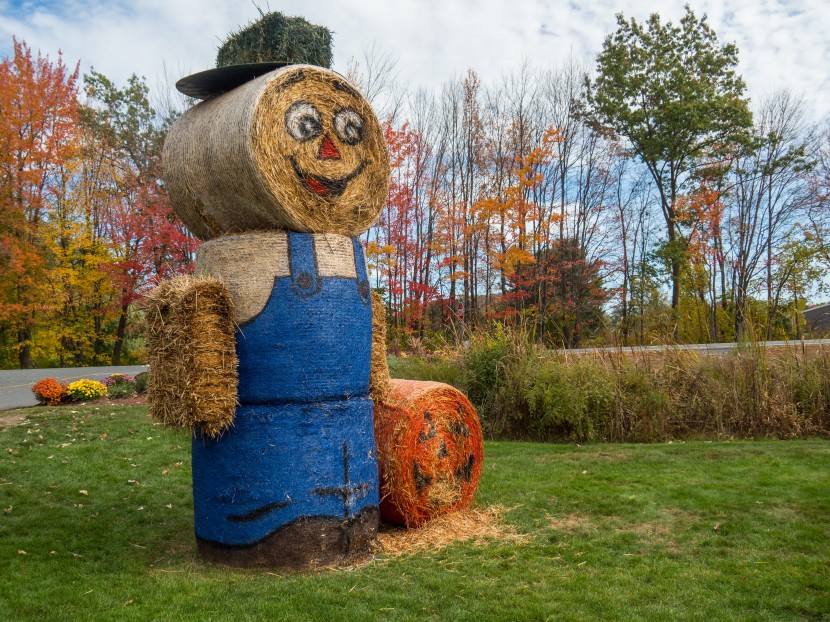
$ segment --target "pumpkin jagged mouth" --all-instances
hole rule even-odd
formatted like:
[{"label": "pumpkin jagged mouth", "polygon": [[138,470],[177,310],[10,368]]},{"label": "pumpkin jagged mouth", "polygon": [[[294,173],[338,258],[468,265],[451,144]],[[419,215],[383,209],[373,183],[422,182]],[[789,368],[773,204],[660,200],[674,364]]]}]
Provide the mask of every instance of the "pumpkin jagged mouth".
[{"label": "pumpkin jagged mouth", "polygon": [[295,173],[305,186],[317,195],[325,197],[338,197],[343,194],[347,186],[355,177],[361,173],[365,166],[365,162],[362,160],[355,170],[343,177],[334,179],[312,174],[302,169],[293,156],[288,156]]}]

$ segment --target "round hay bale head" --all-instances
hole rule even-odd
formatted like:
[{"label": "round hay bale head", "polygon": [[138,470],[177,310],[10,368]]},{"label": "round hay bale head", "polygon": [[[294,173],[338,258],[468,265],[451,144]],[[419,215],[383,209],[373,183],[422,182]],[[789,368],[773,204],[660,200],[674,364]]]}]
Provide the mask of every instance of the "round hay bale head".
[{"label": "round hay bale head", "polygon": [[389,161],[383,130],[368,101],[346,79],[332,71],[308,65],[291,65],[263,75],[222,94],[205,100],[184,113],[167,134],[163,155],[165,184],[176,212],[195,235],[206,240],[228,233],[273,229],[358,235],[373,225],[386,200],[389,180]]},{"label": "round hay bale head", "polygon": [[483,461],[483,437],[477,413],[463,393],[451,386],[443,383],[393,379],[388,397],[375,405],[375,433],[381,482],[380,517],[387,522],[416,528],[434,517],[467,507],[471,504],[479,482]]}]

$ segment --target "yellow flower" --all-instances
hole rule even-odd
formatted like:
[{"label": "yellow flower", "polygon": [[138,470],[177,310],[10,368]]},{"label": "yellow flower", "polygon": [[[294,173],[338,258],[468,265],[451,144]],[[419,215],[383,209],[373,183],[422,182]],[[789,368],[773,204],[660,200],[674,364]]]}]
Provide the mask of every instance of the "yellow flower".
[{"label": "yellow flower", "polygon": [[98,399],[106,395],[107,391],[106,386],[96,380],[83,379],[72,383],[67,386],[67,392],[71,399],[77,401],[86,400],[90,401]]}]

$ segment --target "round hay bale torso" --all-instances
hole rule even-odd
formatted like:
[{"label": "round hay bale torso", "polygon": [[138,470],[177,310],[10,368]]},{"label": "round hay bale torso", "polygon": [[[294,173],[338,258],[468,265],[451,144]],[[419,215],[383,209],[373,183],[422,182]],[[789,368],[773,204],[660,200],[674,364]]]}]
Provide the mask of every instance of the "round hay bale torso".
[{"label": "round hay bale torso", "polygon": [[226,93],[203,101],[183,114],[167,134],[163,155],[165,184],[177,213],[194,234],[205,241],[227,233],[274,229],[354,235],[364,232],[378,217],[386,199],[389,180],[389,160],[382,129],[367,100],[337,73],[310,65],[292,65],[258,77]]},{"label": "round hay bale torso", "polygon": [[483,460],[483,437],[478,415],[464,394],[452,386],[441,383],[393,379],[388,397],[375,404],[375,429],[381,485],[380,517],[387,522],[416,528],[436,516],[464,508],[471,504],[480,478]]},{"label": "round hay bale torso", "polygon": [[303,402],[344,399],[368,394],[369,384],[372,316],[369,285],[363,247],[359,240],[335,234],[313,234],[278,231],[260,231],[221,237],[204,243],[198,251],[196,274],[215,276],[226,285],[234,303],[233,320],[237,325],[236,348],[239,364],[238,398],[241,404],[269,404],[294,401]]}]

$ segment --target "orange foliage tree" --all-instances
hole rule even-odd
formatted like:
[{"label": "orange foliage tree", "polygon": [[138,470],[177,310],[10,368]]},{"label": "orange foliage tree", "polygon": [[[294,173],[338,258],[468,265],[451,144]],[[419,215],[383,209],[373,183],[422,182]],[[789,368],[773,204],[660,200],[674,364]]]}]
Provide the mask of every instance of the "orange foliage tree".
[{"label": "orange foliage tree", "polygon": [[48,299],[38,293],[44,286],[48,277],[44,235],[50,203],[54,195],[60,192],[58,168],[71,157],[76,148],[74,137],[77,125],[77,89],[78,67],[70,71],[59,54],[56,62],[38,53],[35,58],[26,43],[14,39],[14,55],[0,62],[0,269],[0,314],[3,331],[12,331],[19,364],[24,369],[32,366],[32,335],[38,319],[49,306]]}]

